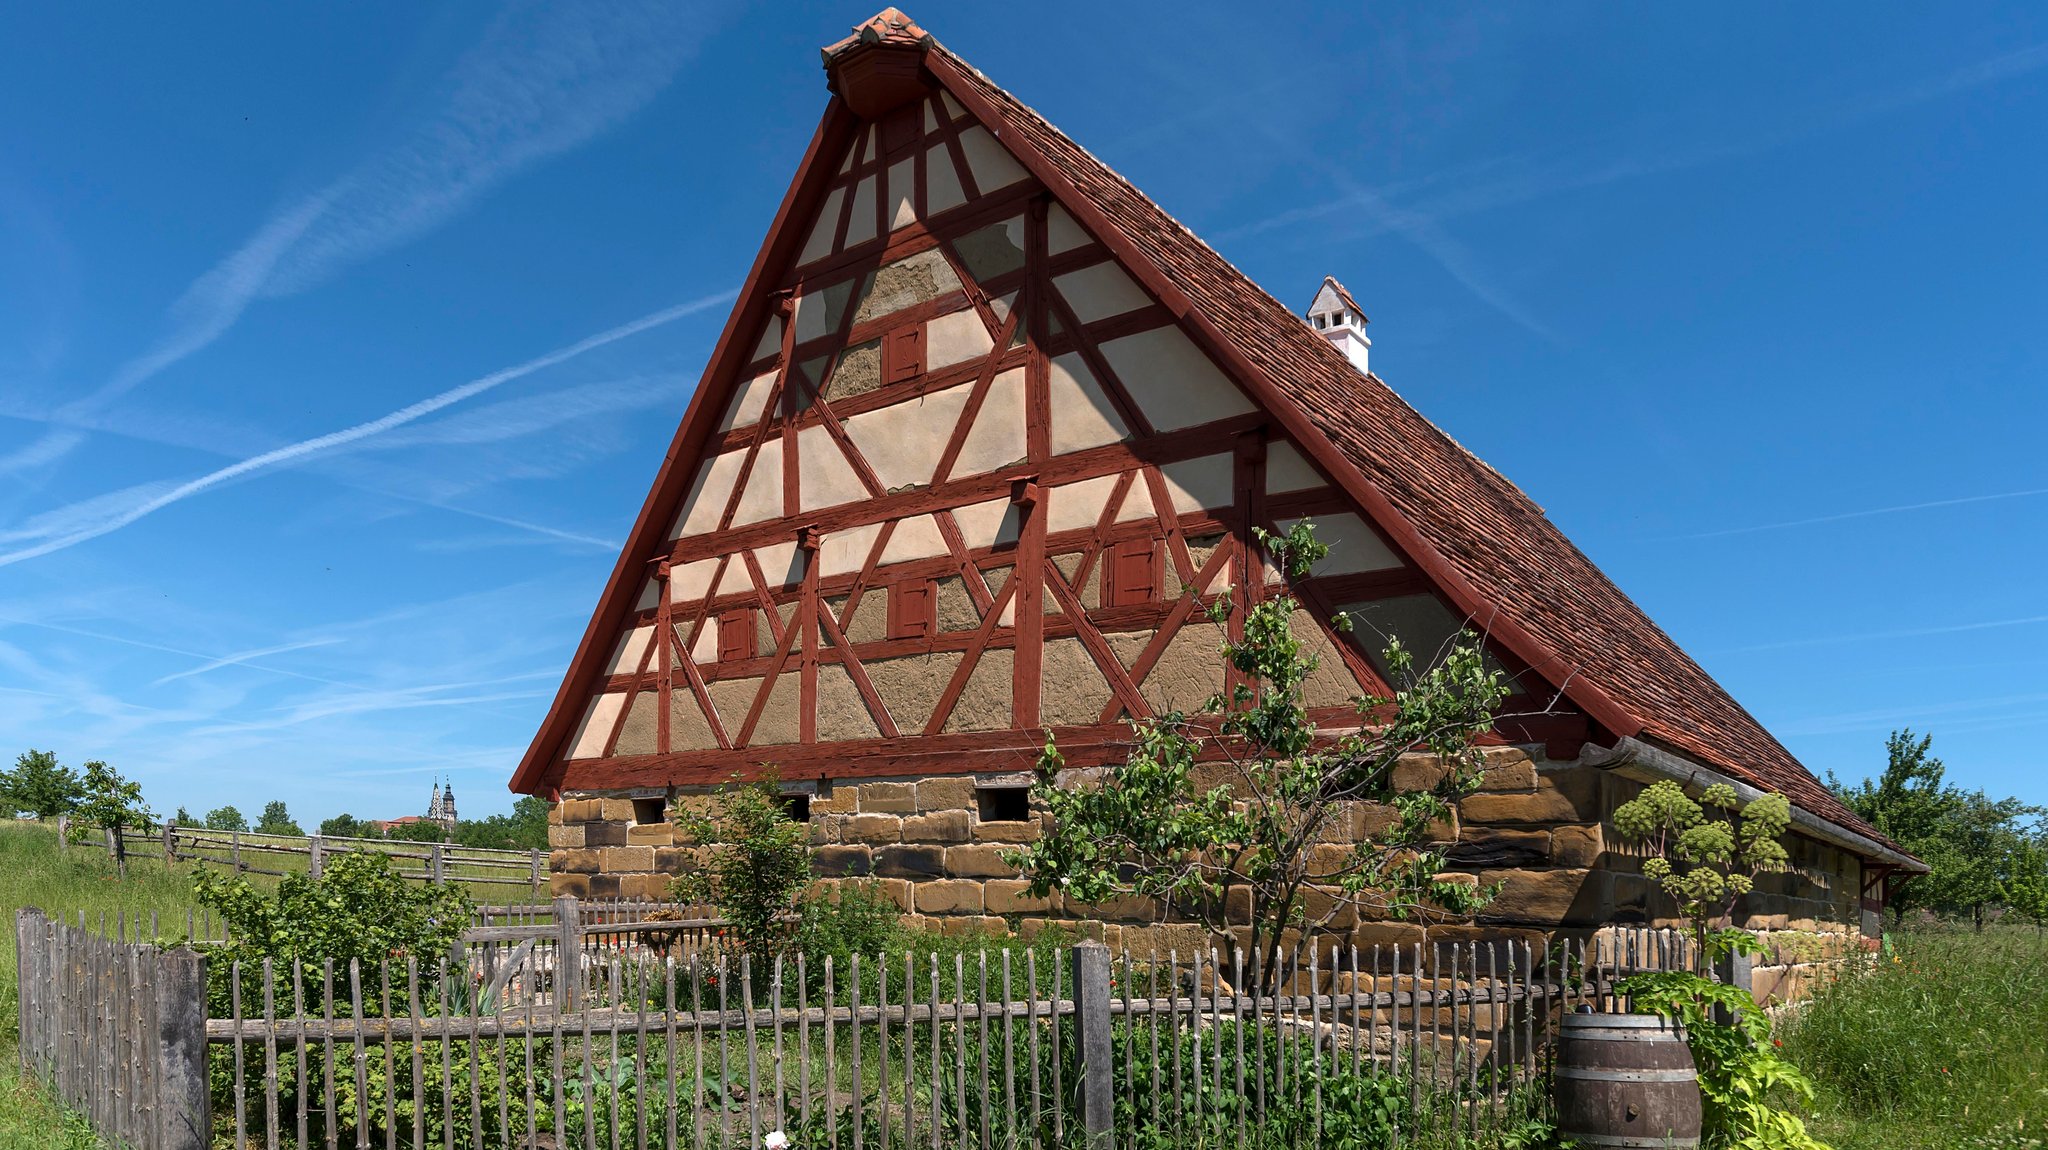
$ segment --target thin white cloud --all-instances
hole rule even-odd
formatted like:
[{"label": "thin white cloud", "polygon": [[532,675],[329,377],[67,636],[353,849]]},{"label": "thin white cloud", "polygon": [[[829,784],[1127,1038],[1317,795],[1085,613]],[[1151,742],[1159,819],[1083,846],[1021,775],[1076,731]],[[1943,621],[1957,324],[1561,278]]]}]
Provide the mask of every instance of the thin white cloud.
[{"label": "thin white cloud", "polygon": [[1824,524],[1933,509],[2048,495],[2048,487],[2021,490],[1906,504],[1703,532],[1676,536],[1677,539],[1708,539]]},{"label": "thin white cloud", "polygon": [[227,667],[249,665],[250,661],[272,655],[332,645],[344,641],[337,638],[323,638],[284,644],[244,651],[213,659],[193,668],[163,676],[151,682],[150,687],[162,686],[167,683],[204,674]]},{"label": "thin white cloud", "polygon": [[1706,653],[1713,655],[1760,652],[1852,643],[1916,638],[2044,624],[2048,624],[2048,614],[2007,619],[1920,628],[1854,633],[1815,637],[1720,649]]},{"label": "thin white cloud", "polygon": [[[515,4],[499,15],[441,82],[434,101],[395,142],[324,186],[279,208],[243,244],[191,284],[169,312],[170,331],[142,354],[123,364],[101,388],[61,408],[57,422],[74,422],[223,336],[256,300],[290,295],[315,286],[346,267],[401,245],[444,224],[504,180],[615,127],[659,93],[703,39],[702,12],[656,0],[607,0],[573,5]],[[0,472],[55,462],[84,439],[76,429],[56,429],[0,460]]]},{"label": "thin white cloud", "polygon": [[450,513],[523,530],[548,538],[585,545],[606,551],[618,551],[623,545],[623,541],[581,534],[521,520],[442,503],[429,502],[425,505]]},{"label": "thin white cloud", "polygon": [[[1506,297],[1454,246],[1447,247],[1429,230],[1436,222],[1617,182],[1694,169],[1729,159],[1767,152],[1831,129],[1980,88],[2021,78],[2048,67],[2048,43],[2021,49],[1895,90],[1869,93],[1780,115],[1773,129],[1748,137],[1599,161],[1576,160],[1533,167],[1506,160],[1494,160],[1478,166],[1378,188],[1350,187],[1330,201],[1288,209],[1214,234],[1217,242],[1234,241],[1342,215],[1357,221],[1335,233],[1326,228],[1316,233],[1323,239],[1361,239],[1388,233],[1401,235],[1438,260],[1452,276],[1498,309]],[[1406,209],[1391,206],[1392,199],[1429,186],[1451,189]],[[1482,179],[1487,170],[1500,170],[1503,174]]]},{"label": "thin white cloud", "polygon": [[509,368],[494,372],[370,421],[264,452],[166,489],[157,484],[128,489],[133,498],[112,500],[104,495],[46,513],[24,529],[8,534],[9,541],[40,535],[36,543],[0,554],[0,567],[59,551],[118,530],[166,507],[243,476],[301,461],[397,428],[492,389],[597,349],[732,300],[737,290],[728,290],[663,309]]}]

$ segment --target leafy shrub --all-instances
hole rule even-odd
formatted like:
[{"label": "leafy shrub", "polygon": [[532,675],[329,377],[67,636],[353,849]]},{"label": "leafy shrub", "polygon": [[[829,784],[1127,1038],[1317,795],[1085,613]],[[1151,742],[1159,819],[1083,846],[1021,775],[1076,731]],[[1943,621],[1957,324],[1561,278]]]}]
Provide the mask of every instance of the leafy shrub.
[{"label": "leafy shrub", "polygon": [[[1809,1104],[1815,1095],[1812,1081],[1773,1043],[1770,1020],[1746,990],[1685,972],[1639,973],[1619,982],[1620,993],[1631,996],[1635,1012],[1660,1015],[1681,1025],[1698,1070],[1703,1106],[1702,1140],[1710,1150],[1827,1150],[1827,1146],[1809,1134],[1802,1119],[1778,1104],[1785,1098]],[[1753,953],[1762,949],[1753,937],[1733,930],[1715,933],[1712,950],[1741,949]]]},{"label": "leafy shrub", "polygon": [[821,986],[826,958],[831,957],[836,970],[848,970],[851,957],[857,953],[871,958],[892,950],[902,940],[901,909],[876,881],[840,883],[834,890],[813,892],[800,899],[796,937],[797,948],[806,956],[807,974]]},{"label": "leafy shrub", "polygon": [[709,864],[680,874],[671,884],[672,897],[681,902],[712,902],[727,921],[730,935],[742,951],[761,957],[783,952],[794,941],[800,900],[812,881],[808,827],[790,817],[781,801],[774,774],[757,781],[733,784],[717,792],[711,815],[685,815],[677,820],[697,842],[715,844]]}]

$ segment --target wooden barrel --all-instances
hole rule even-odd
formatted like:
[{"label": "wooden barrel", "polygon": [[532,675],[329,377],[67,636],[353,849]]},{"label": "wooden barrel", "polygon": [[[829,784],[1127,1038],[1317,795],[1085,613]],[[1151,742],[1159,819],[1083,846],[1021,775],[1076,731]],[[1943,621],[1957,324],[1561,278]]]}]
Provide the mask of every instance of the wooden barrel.
[{"label": "wooden barrel", "polygon": [[1554,1075],[1559,1133],[1585,1147],[1698,1147],[1702,1118],[1696,1066],[1676,1024],[1652,1015],[1598,1013],[1564,1015]]}]

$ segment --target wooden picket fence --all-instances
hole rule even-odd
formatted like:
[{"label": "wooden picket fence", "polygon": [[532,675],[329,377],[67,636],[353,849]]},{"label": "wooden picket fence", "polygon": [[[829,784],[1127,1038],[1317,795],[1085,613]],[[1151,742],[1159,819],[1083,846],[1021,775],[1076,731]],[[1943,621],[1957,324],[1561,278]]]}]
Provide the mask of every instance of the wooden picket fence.
[{"label": "wooden picket fence", "polygon": [[272,962],[208,971],[201,955],[141,946],[21,912],[23,1063],[108,1134],[140,1149],[450,1147],[609,1148],[760,1147],[776,1131],[801,1148],[1331,1146],[1369,1136],[1420,1147],[1454,1144],[1518,1122],[1544,1106],[1542,1074],[1561,1011],[1621,1009],[1614,982],[1631,971],[1689,966],[1684,940],[1665,932],[1622,930],[1543,948],[1519,941],[1305,950],[1267,978],[1241,954],[1114,954],[1099,943],[915,955],[754,958],[719,948],[715,935],[656,951],[638,922],[596,923],[588,936],[562,930],[582,910],[563,906],[545,935],[483,940],[440,962]]},{"label": "wooden picket fence", "polygon": [[[327,859],[345,852],[375,852],[397,859],[403,877],[429,883],[457,883],[485,889],[522,888],[536,895],[546,890],[550,878],[547,851],[495,849],[388,839],[314,835],[287,836],[248,831],[220,831],[167,824],[153,829],[128,828],[93,832],[85,841],[114,855],[116,833],[126,857],[221,866],[237,873],[277,876],[303,872],[318,878]],[[60,820],[60,842],[65,840],[65,828]]]}]

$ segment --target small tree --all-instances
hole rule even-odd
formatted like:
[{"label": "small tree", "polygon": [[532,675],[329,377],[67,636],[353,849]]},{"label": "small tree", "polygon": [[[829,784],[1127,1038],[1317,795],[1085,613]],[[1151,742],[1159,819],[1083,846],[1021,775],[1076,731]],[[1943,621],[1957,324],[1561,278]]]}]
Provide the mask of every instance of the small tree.
[{"label": "small tree", "polygon": [[363,822],[352,815],[345,812],[320,822],[318,833],[323,836],[344,837],[368,837],[368,829]]},{"label": "small tree", "polygon": [[228,805],[210,811],[205,815],[204,824],[208,830],[235,832],[249,830],[248,821],[236,807]]},{"label": "small tree", "polygon": [[170,821],[172,826],[183,827],[190,827],[196,825],[196,822],[185,806],[181,804],[176,810]]},{"label": "small tree", "polygon": [[[1647,844],[1652,854],[1643,863],[1643,873],[1676,901],[1705,962],[1712,927],[1725,922],[1736,901],[1753,888],[1756,874],[1788,870],[1789,858],[1779,838],[1790,825],[1790,803],[1783,795],[1765,794],[1743,806],[1730,785],[1708,786],[1697,803],[1671,780],[1660,780],[1615,810],[1614,823],[1625,840]],[[1734,818],[1708,817],[1707,807],[1734,813]]]},{"label": "small tree", "polygon": [[2006,888],[2007,902],[2011,911],[2031,921],[2039,934],[2048,929],[2048,826],[2043,826],[2030,840],[2023,842],[2014,853]]},{"label": "small tree", "polygon": [[808,826],[789,817],[773,774],[758,781],[731,785],[718,792],[711,815],[686,815],[676,821],[699,843],[712,844],[709,861],[678,876],[672,883],[673,897],[682,902],[710,902],[718,907],[739,947],[758,956],[772,955],[786,948],[794,938],[801,901],[812,880]]},{"label": "small tree", "polygon": [[155,816],[144,801],[139,784],[126,779],[104,761],[87,761],[83,787],[83,801],[79,803],[74,812],[81,822],[111,832],[118,872],[125,875],[125,845],[124,828],[132,826],[148,828]]},{"label": "small tree", "polygon": [[303,830],[289,815],[286,802],[279,800],[274,800],[267,803],[255,829],[258,833],[286,836],[303,836]]},{"label": "small tree", "polygon": [[43,819],[70,812],[84,796],[84,782],[77,773],[61,765],[54,753],[30,749],[18,756],[14,770],[0,773],[0,793],[9,815],[25,810]]},{"label": "small tree", "polygon": [[[1632,975],[1616,984],[1635,1012],[1660,1015],[1680,1024],[1696,1065],[1703,1103],[1703,1146],[1782,1150],[1828,1150],[1808,1133],[1801,1118],[1777,1104],[1782,1096],[1809,1103],[1815,1094],[1812,1082],[1771,1043],[1772,1022],[1745,988],[1719,983],[1704,974],[1720,958],[1735,952],[1759,953],[1762,948],[1753,934],[1724,925],[1737,899],[1752,889],[1757,874],[1786,870],[1790,861],[1779,839],[1790,825],[1790,803],[1782,794],[1764,794],[1744,805],[1730,785],[1708,786],[1696,803],[1674,782],[1662,779],[1616,810],[1613,821],[1624,838],[1650,847],[1642,870],[1676,901],[1696,941],[1702,972],[1654,971]],[[1729,812],[1729,816],[1711,816],[1708,809]]]},{"label": "small tree", "polygon": [[[1432,831],[1480,781],[1482,758],[1473,741],[1493,726],[1493,709],[1507,693],[1500,672],[1489,668],[1475,637],[1467,633],[1434,665],[1423,671],[1396,638],[1384,654],[1396,694],[1356,700],[1364,729],[1335,739],[1325,738],[1309,715],[1303,686],[1319,663],[1289,627],[1297,602],[1284,594],[1248,607],[1241,641],[1224,644],[1223,654],[1241,681],[1227,694],[1210,698],[1200,722],[1178,712],[1133,724],[1133,748],[1123,762],[1104,769],[1097,785],[1067,786],[1059,748],[1048,739],[1032,795],[1053,817],[1043,838],[1008,855],[1039,898],[1058,890],[1073,905],[1129,898],[1154,899],[1162,915],[1177,912],[1201,922],[1227,946],[1236,927],[1249,928],[1248,949],[1264,989],[1277,984],[1283,935],[1292,930],[1310,939],[1345,907],[1399,918],[1434,908],[1462,916],[1483,905],[1492,892],[1444,877],[1444,845]],[[1303,577],[1328,551],[1304,522],[1282,537],[1258,530],[1257,538],[1290,577]],[[1393,814],[1391,824],[1330,857],[1332,820],[1348,817],[1350,803],[1383,803]],[[1395,782],[1396,763],[1416,752],[1437,756],[1446,770],[1430,789],[1403,788]],[[1203,791],[1197,782],[1197,762],[1219,767],[1226,780]],[[1225,622],[1232,608],[1227,595],[1212,605],[1211,620]],[[1310,892],[1327,894],[1324,910],[1309,914]]]}]

